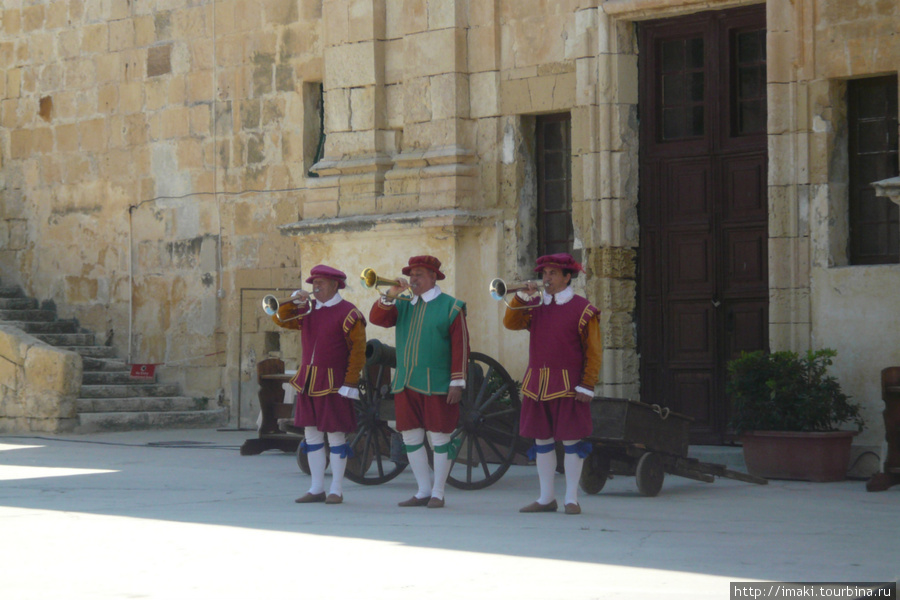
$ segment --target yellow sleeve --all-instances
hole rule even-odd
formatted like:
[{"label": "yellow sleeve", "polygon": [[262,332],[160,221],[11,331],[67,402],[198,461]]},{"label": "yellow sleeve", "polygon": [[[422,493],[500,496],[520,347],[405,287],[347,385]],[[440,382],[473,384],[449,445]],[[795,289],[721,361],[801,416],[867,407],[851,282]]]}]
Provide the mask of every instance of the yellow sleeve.
[{"label": "yellow sleeve", "polygon": [[366,343],[365,320],[360,317],[354,324],[346,335],[346,340],[348,345],[349,353],[348,365],[343,384],[352,387],[356,387],[359,381],[361,372],[366,360],[365,353]]},{"label": "yellow sleeve", "polygon": [[[511,330],[521,330],[530,328],[532,315],[530,309],[523,309],[517,310],[507,307],[505,313],[503,320],[504,327]],[[514,294],[511,299],[510,304],[515,307],[523,306],[527,304]]]},{"label": "yellow sleeve", "polygon": [[602,335],[600,325],[600,314],[598,311],[588,322],[582,333],[582,343],[585,358],[582,379],[580,385],[588,389],[593,389],[599,378],[600,371],[602,364]]},{"label": "yellow sleeve", "polygon": [[271,317],[274,323],[280,327],[287,329],[298,330],[302,329],[302,324],[303,316],[287,321],[299,313],[307,311],[309,308],[308,304],[297,305],[292,301],[282,303],[279,307],[278,311]]}]

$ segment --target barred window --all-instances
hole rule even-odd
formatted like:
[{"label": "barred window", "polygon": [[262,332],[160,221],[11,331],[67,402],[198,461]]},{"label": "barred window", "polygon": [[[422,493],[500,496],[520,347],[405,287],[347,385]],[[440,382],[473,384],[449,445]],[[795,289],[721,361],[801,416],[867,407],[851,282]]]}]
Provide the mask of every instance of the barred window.
[{"label": "barred window", "polygon": [[538,233],[538,254],[542,255],[563,252],[572,252],[574,243],[574,230],[572,221],[571,134],[571,117],[569,113],[545,115],[536,117],[536,152],[538,195],[537,229]]},{"label": "barred window", "polygon": [[876,196],[872,183],[898,175],[898,77],[894,75],[848,81],[849,177],[849,218],[850,232],[849,247],[850,263],[857,265],[899,263],[900,257],[900,207],[889,199]]}]

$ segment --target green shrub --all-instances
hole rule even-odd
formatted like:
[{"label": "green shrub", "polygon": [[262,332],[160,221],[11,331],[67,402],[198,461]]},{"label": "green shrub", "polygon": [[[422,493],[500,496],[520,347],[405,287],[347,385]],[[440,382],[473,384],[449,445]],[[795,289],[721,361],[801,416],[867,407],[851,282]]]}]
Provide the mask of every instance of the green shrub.
[{"label": "green shrub", "polygon": [[792,351],[742,353],[741,357],[730,361],[727,366],[728,372],[727,391],[733,401],[731,426],[737,433],[766,430],[779,431],[834,431],[842,423],[851,422],[861,431],[864,425],[859,405],[850,401],[835,377],[828,375],[827,371],[837,353],[833,348],[807,352],[805,357]]}]

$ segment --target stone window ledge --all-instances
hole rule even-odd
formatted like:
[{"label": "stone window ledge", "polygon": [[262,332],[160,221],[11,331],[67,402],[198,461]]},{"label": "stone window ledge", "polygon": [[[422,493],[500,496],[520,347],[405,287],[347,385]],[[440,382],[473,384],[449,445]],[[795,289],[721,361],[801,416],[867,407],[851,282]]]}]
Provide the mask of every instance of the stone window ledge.
[{"label": "stone window ledge", "polygon": [[458,209],[442,209],[444,210],[423,211],[370,215],[357,215],[341,217],[310,219],[279,226],[279,230],[285,235],[336,234],[369,231],[373,232],[397,230],[407,230],[411,228],[448,227],[452,228],[482,226],[495,223],[500,217],[500,211],[473,211]]}]

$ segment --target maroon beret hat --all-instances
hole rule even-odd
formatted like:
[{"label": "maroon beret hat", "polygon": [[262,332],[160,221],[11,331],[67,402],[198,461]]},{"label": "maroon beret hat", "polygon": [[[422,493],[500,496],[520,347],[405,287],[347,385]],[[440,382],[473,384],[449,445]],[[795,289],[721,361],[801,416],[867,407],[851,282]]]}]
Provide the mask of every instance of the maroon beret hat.
[{"label": "maroon beret hat", "polygon": [[425,255],[410,257],[408,266],[403,268],[402,271],[403,275],[409,276],[412,269],[416,267],[422,267],[435,272],[437,276],[436,279],[441,280],[445,279],[445,275],[440,271],[441,261],[435,257],[427,255]]},{"label": "maroon beret hat", "polygon": [[346,274],[341,271],[325,265],[318,265],[313,267],[308,278],[304,281],[309,284],[312,284],[315,278],[324,278],[334,280],[338,282],[338,289],[342,289],[346,287]]},{"label": "maroon beret hat", "polygon": [[555,267],[564,270],[570,270],[576,272],[584,272],[582,265],[575,261],[571,255],[567,253],[559,253],[555,254],[542,256],[537,259],[537,265],[534,271],[541,272],[544,268]]}]

